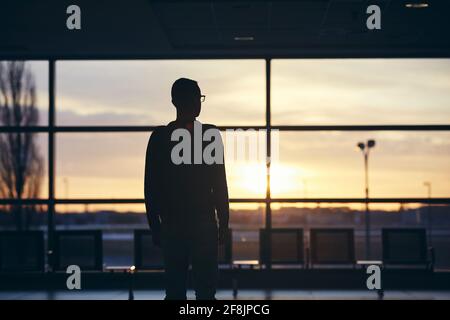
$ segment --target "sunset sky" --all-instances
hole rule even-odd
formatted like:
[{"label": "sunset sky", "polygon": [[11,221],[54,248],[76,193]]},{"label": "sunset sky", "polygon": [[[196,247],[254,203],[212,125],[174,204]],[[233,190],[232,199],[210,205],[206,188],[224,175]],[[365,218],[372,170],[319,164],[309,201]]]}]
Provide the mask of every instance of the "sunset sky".
[{"label": "sunset sky", "polygon": [[[163,125],[174,118],[175,110],[170,101],[170,86],[176,78],[185,77],[197,80],[206,98],[199,121],[221,125],[265,125],[265,62],[261,60],[192,60],[184,61],[57,61],[56,105],[58,125]],[[278,125],[327,124],[450,124],[450,60],[419,60],[407,59],[395,60],[339,59],[335,60],[273,60],[272,65],[272,123]],[[371,197],[426,197],[425,181],[432,182],[432,196],[439,197],[450,197],[450,132],[281,132],[278,137],[279,147],[279,160],[272,165],[272,197],[364,197],[363,157],[355,146],[358,141],[373,138],[377,143],[370,157],[370,177]],[[62,133],[56,137],[56,196],[62,198],[143,198],[143,177],[145,150],[150,133]],[[263,162],[235,163],[230,161],[227,172],[231,197],[265,197],[265,168]],[[46,62],[32,62],[30,65],[36,76],[39,108],[42,112],[41,124],[47,124],[46,113],[48,107]],[[47,150],[45,134],[38,134],[43,151]],[[44,187],[43,198],[47,195]]]}]

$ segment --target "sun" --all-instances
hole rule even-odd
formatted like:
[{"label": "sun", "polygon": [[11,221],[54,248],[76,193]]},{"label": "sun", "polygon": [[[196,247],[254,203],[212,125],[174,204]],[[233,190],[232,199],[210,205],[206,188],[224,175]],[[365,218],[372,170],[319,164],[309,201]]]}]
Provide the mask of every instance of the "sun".
[{"label": "sun", "polygon": [[297,166],[292,166],[279,164],[275,164],[271,166],[271,176],[270,174],[271,182],[270,180],[271,193],[273,196],[282,197],[298,192],[299,193],[303,191],[304,185],[304,179],[306,176],[306,172],[301,168]]},{"label": "sun", "polygon": [[[272,196],[282,197],[284,196],[291,195],[297,192],[302,194],[304,187],[304,177],[307,175],[301,167],[279,164],[273,164],[270,169],[270,184]],[[265,164],[257,163],[239,165],[237,179],[238,187],[248,193],[257,196],[265,196],[267,181]]]}]

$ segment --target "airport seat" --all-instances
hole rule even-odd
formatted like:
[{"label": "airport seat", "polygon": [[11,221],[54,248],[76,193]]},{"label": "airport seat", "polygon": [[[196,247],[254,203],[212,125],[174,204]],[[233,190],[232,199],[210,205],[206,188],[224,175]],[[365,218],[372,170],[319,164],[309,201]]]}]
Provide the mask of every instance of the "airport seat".
[{"label": "airport seat", "polygon": [[259,260],[233,260],[233,266],[232,285],[233,297],[237,299],[240,279],[245,275],[239,275],[243,270],[241,269],[261,270],[263,266],[269,265],[272,267],[283,267],[287,265],[299,265],[304,266],[305,261],[304,256],[304,247],[303,230],[298,228],[273,228],[271,229],[260,229],[259,235],[260,251],[260,255]]},{"label": "airport seat", "polygon": [[66,270],[69,265],[78,265],[82,271],[101,271],[103,267],[102,233],[101,230],[65,230],[63,231],[55,231],[54,238],[54,264],[55,270]]},{"label": "airport seat", "polygon": [[150,270],[161,269],[163,266],[163,256],[161,248],[158,247],[153,244],[151,231],[147,229],[135,229],[134,232],[134,264],[137,271],[146,270]]},{"label": "airport seat", "polygon": [[310,229],[310,258],[311,268],[315,265],[328,265],[332,266],[341,265],[348,265],[355,266],[354,232],[353,229],[318,228],[318,229]]},{"label": "airport seat", "polygon": [[44,270],[45,259],[44,242],[44,233],[41,231],[0,231],[0,272],[43,272]]},{"label": "airport seat", "polygon": [[382,230],[382,234],[383,262],[386,268],[391,267],[406,267],[404,268],[417,267],[433,270],[434,266],[434,252],[432,248],[428,248],[427,245],[426,230],[423,228],[386,228]]},{"label": "airport seat", "polygon": [[304,266],[305,259],[304,258],[304,247],[303,230],[298,228],[274,228],[270,230],[264,229],[260,229],[260,262],[265,265],[269,264],[274,265],[300,265]]},{"label": "airport seat", "polygon": [[[152,240],[152,235],[150,230],[143,230],[139,229],[134,231],[134,263],[137,270],[161,268],[163,265],[163,258],[161,249],[153,245]],[[232,266],[232,230],[230,229],[226,236],[224,245],[218,247],[218,261],[221,266]]]}]

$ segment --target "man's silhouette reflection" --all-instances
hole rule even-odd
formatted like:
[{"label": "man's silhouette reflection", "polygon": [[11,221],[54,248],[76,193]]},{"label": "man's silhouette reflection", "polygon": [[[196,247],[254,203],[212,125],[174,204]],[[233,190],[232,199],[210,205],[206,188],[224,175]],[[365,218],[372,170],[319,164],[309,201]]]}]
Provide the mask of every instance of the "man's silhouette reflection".
[{"label": "man's silhouette reflection", "polygon": [[[218,241],[223,242],[228,229],[229,211],[228,194],[224,163],[218,164],[194,164],[194,129],[194,122],[201,112],[201,103],[204,98],[196,81],[182,78],[175,81],[171,89],[172,100],[177,112],[176,120],[171,122],[166,126],[157,127],[152,134],[147,147],[145,174],[145,197],[146,209],[154,244],[163,248],[166,283],[166,299],[186,299],[186,284],[188,268],[191,263],[195,289],[197,299],[214,299],[218,272]],[[191,134],[191,164],[174,164],[171,159],[171,149],[179,142],[170,140],[172,132],[179,128],[187,129]],[[215,126],[202,124],[202,132]],[[223,148],[222,141],[219,145]]]}]

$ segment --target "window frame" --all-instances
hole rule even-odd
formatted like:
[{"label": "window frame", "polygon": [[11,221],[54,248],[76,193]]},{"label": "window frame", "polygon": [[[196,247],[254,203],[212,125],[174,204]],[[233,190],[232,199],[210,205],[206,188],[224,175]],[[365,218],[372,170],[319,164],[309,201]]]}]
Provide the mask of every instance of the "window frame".
[{"label": "window frame", "polygon": [[[53,252],[55,231],[54,217],[56,204],[139,204],[144,203],[144,198],[120,199],[56,199],[55,194],[55,134],[62,132],[84,133],[107,132],[152,132],[157,126],[104,126],[100,125],[92,126],[57,126],[55,122],[56,114],[56,62],[71,59],[57,58],[49,59],[27,59],[31,61],[35,60],[48,62],[48,121],[46,126],[19,127],[0,127],[0,133],[15,133],[32,132],[48,134],[48,166],[47,170],[48,186],[48,198],[40,199],[0,199],[0,205],[10,205],[45,204],[48,208],[47,242],[49,256]],[[219,130],[236,129],[253,129],[258,130],[262,129],[266,131],[266,156],[270,159],[271,151],[271,130],[303,132],[301,131],[450,131],[450,124],[430,125],[416,125],[412,124],[404,125],[286,125],[272,125],[271,120],[271,65],[272,57],[258,57],[257,59],[265,60],[265,105],[265,125],[249,126],[218,126]],[[265,229],[272,230],[272,220],[271,203],[278,203],[391,203],[449,204],[450,198],[309,198],[272,198],[270,188],[270,161],[266,164],[268,168],[266,177],[267,181],[266,194],[264,198],[231,198],[230,203],[265,203]],[[205,60],[220,59],[220,57],[205,58]],[[125,57],[114,60],[131,60]],[[100,60],[84,58],[78,60]],[[270,261],[270,251],[268,249],[268,260]],[[269,261],[267,268],[271,267]],[[249,57],[247,59],[256,59]]]}]

